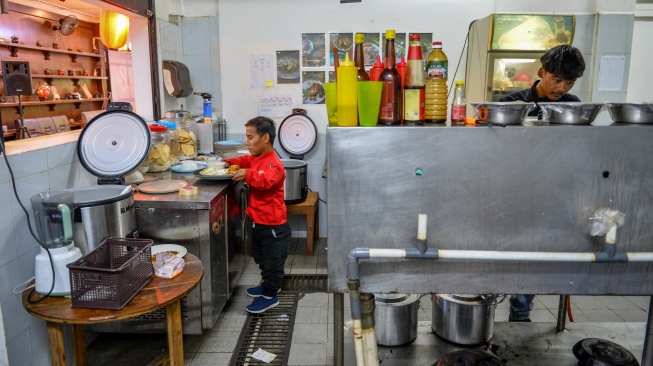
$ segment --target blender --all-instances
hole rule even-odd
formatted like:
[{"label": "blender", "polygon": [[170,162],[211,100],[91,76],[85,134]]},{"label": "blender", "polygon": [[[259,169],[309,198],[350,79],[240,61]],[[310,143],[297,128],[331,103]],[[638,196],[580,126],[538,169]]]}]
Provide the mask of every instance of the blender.
[{"label": "blender", "polygon": [[[69,271],[66,265],[82,257],[80,249],[74,246],[73,237],[73,202],[74,196],[73,192],[43,192],[31,197],[31,202],[40,239],[41,250],[35,259],[35,291],[41,295],[60,296],[69,296],[71,291]],[[54,288],[52,285],[54,280]]]}]

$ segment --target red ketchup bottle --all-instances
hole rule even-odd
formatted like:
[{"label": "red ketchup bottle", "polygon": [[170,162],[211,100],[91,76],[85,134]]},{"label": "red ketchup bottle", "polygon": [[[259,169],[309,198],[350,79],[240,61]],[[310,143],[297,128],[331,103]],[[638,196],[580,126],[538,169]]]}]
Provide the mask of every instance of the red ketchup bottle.
[{"label": "red ketchup bottle", "polygon": [[378,81],[380,75],[384,68],[384,64],[381,61],[380,56],[377,56],[377,61],[375,62],[370,70],[369,74],[370,78],[370,81]]}]

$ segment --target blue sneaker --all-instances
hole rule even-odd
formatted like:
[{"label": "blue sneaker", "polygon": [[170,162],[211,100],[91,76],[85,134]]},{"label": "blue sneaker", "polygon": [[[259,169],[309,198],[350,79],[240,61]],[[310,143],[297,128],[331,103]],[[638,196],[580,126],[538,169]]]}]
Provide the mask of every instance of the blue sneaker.
[{"label": "blue sneaker", "polygon": [[[246,290],[246,294],[251,297],[256,298],[262,296],[262,286],[259,285],[259,286],[249,288]],[[282,289],[278,289],[277,293],[279,293],[281,290]]]},{"label": "blue sneaker", "polygon": [[271,297],[261,296],[254,299],[254,301],[250,305],[246,306],[246,311],[250,313],[254,313],[256,314],[261,313],[278,305],[279,304],[279,300],[278,296]]}]

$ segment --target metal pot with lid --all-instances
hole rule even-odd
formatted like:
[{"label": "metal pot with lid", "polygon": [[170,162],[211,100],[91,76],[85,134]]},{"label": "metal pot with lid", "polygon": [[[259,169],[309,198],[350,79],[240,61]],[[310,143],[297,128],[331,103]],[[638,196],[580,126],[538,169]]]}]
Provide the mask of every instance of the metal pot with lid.
[{"label": "metal pot with lid", "polygon": [[86,254],[94,249],[107,237],[137,237],[138,233],[135,215],[133,193],[129,185],[125,185],[123,176],[135,170],[145,159],[150,149],[151,137],[150,131],[145,121],[140,116],[128,111],[115,110],[102,113],[91,120],[85,127],[80,135],[77,147],[77,153],[81,164],[88,172],[98,177],[98,186],[81,187],[69,189],[74,195],[73,203],[75,208],[73,231],[73,239],[82,252]]},{"label": "metal pot with lid", "polygon": [[187,122],[196,122],[191,118],[191,114],[189,111],[181,110],[169,110],[171,111],[166,111],[164,114],[164,120],[172,121],[177,123],[182,122],[186,123]]},{"label": "metal pot with lid", "polygon": [[287,204],[292,204],[304,202],[308,193],[307,176],[307,163],[302,160],[305,154],[309,153],[315,145],[317,138],[317,130],[315,124],[306,114],[306,110],[297,108],[293,110],[293,114],[285,118],[279,126],[278,135],[278,141],[281,146],[289,155],[290,159],[282,159],[286,174],[286,179],[284,185],[284,199]]},{"label": "metal pot with lid", "polygon": [[397,346],[407,344],[415,340],[417,336],[418,326],[418,312],[420,295],[414,294],[375,294],[375,310],[374,314],[375,322],[375,334],[377,343],[386,346]]}]

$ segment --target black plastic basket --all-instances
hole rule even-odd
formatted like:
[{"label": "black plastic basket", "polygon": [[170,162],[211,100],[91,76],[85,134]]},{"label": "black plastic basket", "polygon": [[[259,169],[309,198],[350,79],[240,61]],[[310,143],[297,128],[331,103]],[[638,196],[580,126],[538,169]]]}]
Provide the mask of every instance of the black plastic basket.
[{"label": "black plastic basket", "polygon": [[94,250],[78,260],[67,265],[69,269],[71,286],[72,307],[77,307],[107,309],[121,309],[149,282],[154,275],[151,257],[151,248],[153,241],[149,239],[131,238],[107,238]]}]

